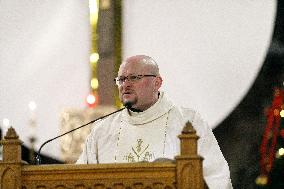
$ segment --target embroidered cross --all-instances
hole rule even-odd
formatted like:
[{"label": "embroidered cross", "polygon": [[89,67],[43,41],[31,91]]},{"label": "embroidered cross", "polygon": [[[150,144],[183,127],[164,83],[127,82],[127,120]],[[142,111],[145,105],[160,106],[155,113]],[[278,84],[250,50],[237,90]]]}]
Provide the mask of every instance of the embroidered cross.
[{"label": "embroidered cross", "polygon": [[[134,162],[145,161],[149,161],[154,158],[154,153],[149,152],[151,151],[145,151],[149,148],[149,144],[144,147],[143,146],[143,140],[141,139],[137,139],[137,144],[135,148],[133,147],[131,147],[132,152],[128,153],[128,155],[125,155],[124,158],[126,160],[129,162]],[[135,149],[136,147],[136,151]]]}]

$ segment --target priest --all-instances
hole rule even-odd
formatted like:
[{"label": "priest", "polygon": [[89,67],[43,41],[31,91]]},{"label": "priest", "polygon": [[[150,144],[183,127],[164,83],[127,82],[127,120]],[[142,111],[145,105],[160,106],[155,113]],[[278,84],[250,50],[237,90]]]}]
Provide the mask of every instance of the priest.
[{"label": "priest", "polygon": [[153,58],[145,55],[137,55],[128,58],[121,64],[115,81],[118,87],[120,100],[126,108],[121,111],[95,123],[92,131],[86,140],[85,146],[82,153],[76,163],[83,164],[110,163],[139,162],[143,161],[152,162],[158,159],[173,159],[176,155],[180,154],[180,146],[178,137],[187,121],[191,122],[197,133],[200,138],[198,141],[198,154],[204,158],[203,165],[203,173],[205,181],[210,189],[227,189],[232,188],[228,164],[224,158],[212,131],[198,113],[192,109],[180,107],[174,104],[160,88],[162,84],[163,80],[159,72],[159,67]]}]

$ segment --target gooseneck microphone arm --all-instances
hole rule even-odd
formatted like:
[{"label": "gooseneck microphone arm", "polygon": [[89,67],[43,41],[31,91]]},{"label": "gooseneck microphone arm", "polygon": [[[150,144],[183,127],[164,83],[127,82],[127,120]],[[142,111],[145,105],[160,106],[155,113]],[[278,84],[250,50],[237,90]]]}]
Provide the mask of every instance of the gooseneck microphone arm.
[{"label": "gooseneck microphone arm", "polygon": [[40,165],[41,164],[41,160],[40,153],[42,148],[48,143],[56,139],[61,137],[74,131],[86,126],[99,120],[104,119],[104,118],[121,111],[126,108],[121,108],[123,109],[120,109],[116,111],[106,115],[98,118],[87,123],[78,127],[64,133],[60,135],[46,141],[41,145],[39,149],[35,160],[37,165]]}]

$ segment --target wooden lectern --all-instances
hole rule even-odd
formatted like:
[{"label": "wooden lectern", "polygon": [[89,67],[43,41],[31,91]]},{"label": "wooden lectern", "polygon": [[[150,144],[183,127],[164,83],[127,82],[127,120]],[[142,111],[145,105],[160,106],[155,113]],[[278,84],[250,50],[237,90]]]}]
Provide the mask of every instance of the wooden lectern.
[{"label": "wooden lectern", "polygon": [[48,165],[29,165],[21,160],[21,142],[14,129],[10,127],[5,137],[1,142],[3,146],[3,159],[0,163],[0,189],[88,189],[143,189],[169,189],[173,188],[182,189],[201,189],[206,188],[203,178],[202,167],[202,157],[197,155],[197,144],[198,136],[190,123],[187,123],[179,137],[181,141],[181,154],[175,157],[175,162],[132,163],[100,164],[76,165],[72,164]]}]

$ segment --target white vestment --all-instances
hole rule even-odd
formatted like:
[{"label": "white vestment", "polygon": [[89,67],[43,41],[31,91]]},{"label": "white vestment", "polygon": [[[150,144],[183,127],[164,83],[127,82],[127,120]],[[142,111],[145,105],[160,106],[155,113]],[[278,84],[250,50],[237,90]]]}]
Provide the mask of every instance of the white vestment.
[{"label": "white vestment", "polygon": [[110,163],[137,162],[140,161],[153,161],[160,158],[174,159],[175,156],[180,154],[180,141],[177,136],[181,133],[187,121],[191,122],[199,137],[198,144],[198,154],[204,158],[203,163],[203,173],[205,181],[210,189],[225,189],[232,188],[228,164],[224,158],[213,133],[206,123],[201,118],[197,112],[187,108],[182,108],[175,105],[166,96],[162,91],[158,101],[150,108],[142,112],[129,112],[129,110],[125,109],[104,119],[94,123],[91,134],[88,136],[82,153],[76,163],[83,164]]}]

